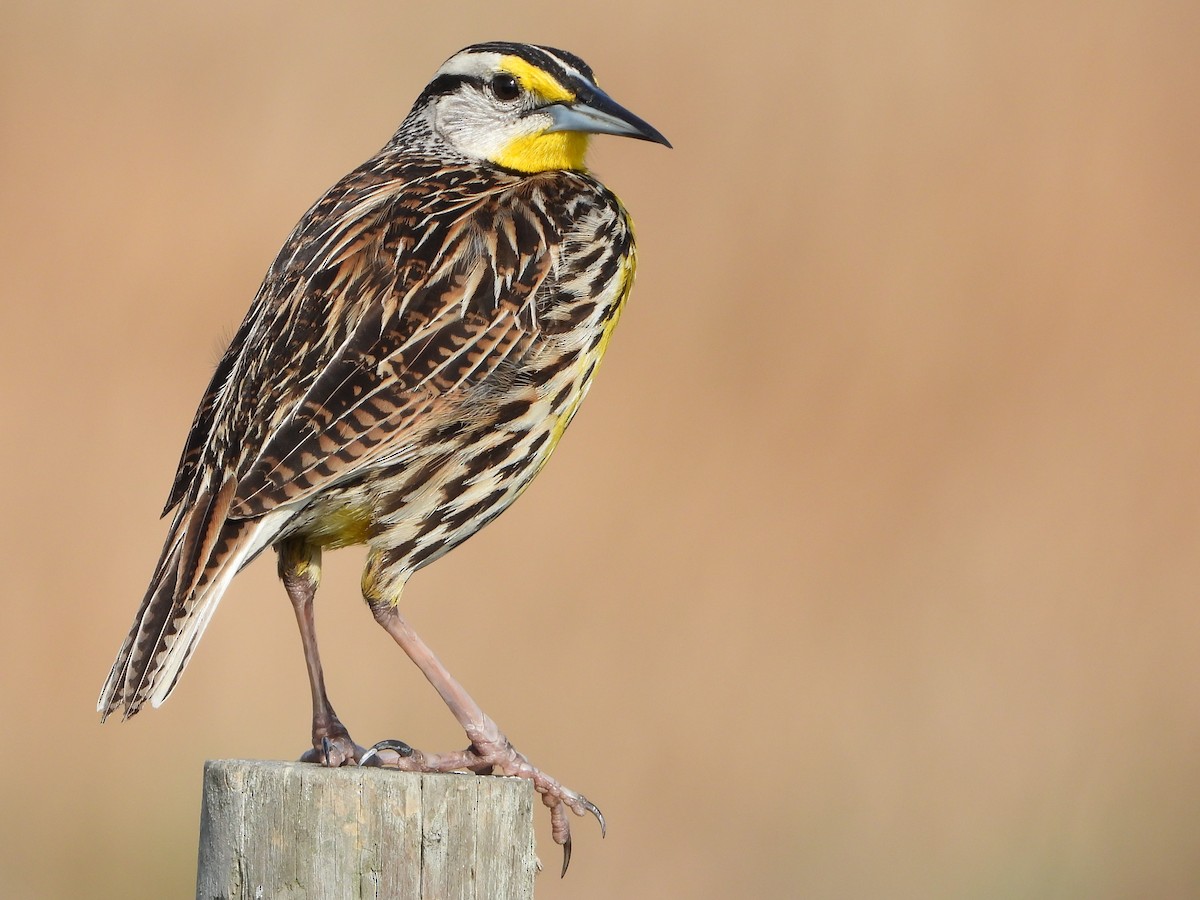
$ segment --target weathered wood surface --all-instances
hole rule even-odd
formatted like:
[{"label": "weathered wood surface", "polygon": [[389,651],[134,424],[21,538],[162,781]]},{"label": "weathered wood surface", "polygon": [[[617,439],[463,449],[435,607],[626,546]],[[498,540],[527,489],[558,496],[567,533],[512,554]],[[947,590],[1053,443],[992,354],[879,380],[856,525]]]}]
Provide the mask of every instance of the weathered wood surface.
[{"label": "weathered wood surface", "polygon": [[357,900],[361,898],[413,898],[419,900],[495,900],[499,898],[532,898],[536,864],[533,844],[532,787],[526,780],[467,775],[424,775],[370,768],[327,768],[309,764],[265,761],[217,760],[205,764],[197,884],[197,900]]}]

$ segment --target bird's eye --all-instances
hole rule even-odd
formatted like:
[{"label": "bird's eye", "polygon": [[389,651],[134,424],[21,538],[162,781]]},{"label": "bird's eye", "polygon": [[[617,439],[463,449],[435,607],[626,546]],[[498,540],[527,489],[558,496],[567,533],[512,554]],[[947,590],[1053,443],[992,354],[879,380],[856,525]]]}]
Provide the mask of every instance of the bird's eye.
[{"label": "bird's eye", "polygon": [[518,82],[512,75],[504,74],[499,74],[492,79],[490,84],[493,95],[500,101],[512,101],[518,98],[520,94],[520,88]]}]

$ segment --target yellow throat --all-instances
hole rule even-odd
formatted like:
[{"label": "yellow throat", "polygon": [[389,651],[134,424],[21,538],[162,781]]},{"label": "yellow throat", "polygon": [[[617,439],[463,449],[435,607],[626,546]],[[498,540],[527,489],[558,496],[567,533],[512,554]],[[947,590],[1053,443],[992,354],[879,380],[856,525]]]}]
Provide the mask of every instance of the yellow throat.
[{"label": "yellow throat", "polygon": [[[522,172],[531,173],[560,169],[581,170],[586,169],[585,158],[589,143],[589,134],[565,131],[551,133],[539,132],[518,137],[505,146],[493,161],[499,165]],[[519,57],[509,55],[502,60],[500,68],[517,79],[524,90],[537,94],[548,103],[571,103],[577,96],[548,73]]]}]

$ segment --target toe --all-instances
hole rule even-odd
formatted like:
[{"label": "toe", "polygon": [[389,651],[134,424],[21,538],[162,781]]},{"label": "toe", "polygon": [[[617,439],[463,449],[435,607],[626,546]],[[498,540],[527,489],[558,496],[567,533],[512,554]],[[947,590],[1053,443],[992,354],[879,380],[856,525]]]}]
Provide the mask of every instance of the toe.
[{"label": "toe", "polygon": [[314,763],[333,768],[354,764],[365,751],[355,743],[348,735],[321,736],[319,744],[306,752],[299,758],[303,762]]}]

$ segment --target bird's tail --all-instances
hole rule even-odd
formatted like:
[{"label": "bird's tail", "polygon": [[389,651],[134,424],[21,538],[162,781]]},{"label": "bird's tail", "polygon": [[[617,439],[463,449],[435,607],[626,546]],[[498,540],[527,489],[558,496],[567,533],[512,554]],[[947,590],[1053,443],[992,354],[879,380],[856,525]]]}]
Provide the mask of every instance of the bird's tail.
[{"label": "bird's tail", "polygon": [[124,642],[99,697],[97,708],[103,720],[116,710],[123,709],[125,719],[137,713],[147,700],[156,708],[169,696],[234,574],[268,544],[282,523],[276,515],[246,520],[228,518],[237,483],[230,478],[214,490],[205,486],[181,505],[173,521],[158,564],[130,632]]}]

